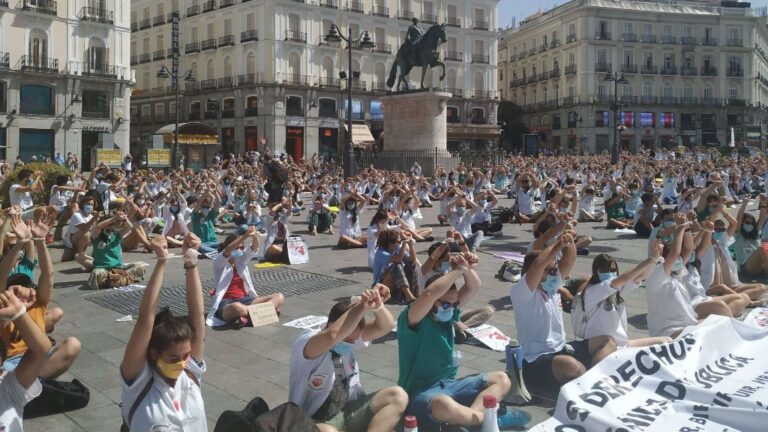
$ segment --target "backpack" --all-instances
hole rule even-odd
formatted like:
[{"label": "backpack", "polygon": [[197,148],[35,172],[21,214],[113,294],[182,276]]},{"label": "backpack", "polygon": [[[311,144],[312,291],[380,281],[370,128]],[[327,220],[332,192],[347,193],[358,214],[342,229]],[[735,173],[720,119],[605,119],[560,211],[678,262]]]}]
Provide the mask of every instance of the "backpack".
[{"label": "backpack", "polygon": [[511,282],[518,282],[521,277],[521,268],[520,264],[514,261],[508,260],[503,263],[498,272],[497,276],[499,279]]},{"label": "backpack", "polygon": [[42,389],[41,395],[32,400],[25,406],[24,411],[23,418],[28,419],[71,411],[83,408],[88,405],[90,398],[90,392],[80,381],[76,379],[70,382],[59,381],[47,379],[41,379]]},{"label": "backpack", "polygon": [[586,327],[588,320],[594,316],[600,306],[598,305],[588,314],[586,313],[583,298],[583,291],[573,296],[573,298],[570,312],[573,331],[575,336],[582,339],[585,338]]},{"label": "backpack", "polygon": [[300,408],[296,404],[288,402],[278,406],[271,410],[262,398],[258,397],[249,402],[243,411],[224,411],[217,421],[213,432],[319,432],[315,422]]}]

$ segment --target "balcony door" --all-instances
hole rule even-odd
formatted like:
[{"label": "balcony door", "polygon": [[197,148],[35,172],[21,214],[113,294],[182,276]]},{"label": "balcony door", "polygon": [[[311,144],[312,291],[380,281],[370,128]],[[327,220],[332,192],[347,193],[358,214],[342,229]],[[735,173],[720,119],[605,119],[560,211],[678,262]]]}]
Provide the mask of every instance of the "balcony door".
[{"label": "balcony door", "polygon": [[40,32],[35,32],[30,35],[29,50],[29,55],[30,63],[35,66],[43,66],[48,52],[48,44],[46,35]]}]

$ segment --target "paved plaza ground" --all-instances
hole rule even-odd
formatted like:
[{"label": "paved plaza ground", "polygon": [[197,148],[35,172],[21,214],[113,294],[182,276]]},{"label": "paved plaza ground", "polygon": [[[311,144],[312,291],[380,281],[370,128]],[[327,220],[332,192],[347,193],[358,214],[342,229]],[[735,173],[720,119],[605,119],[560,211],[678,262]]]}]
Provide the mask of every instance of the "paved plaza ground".
[{"label": "paved plaza ground", "polygon": [[[60,379],[80,379],[91,391],[91,403],[84,409],[64,414],[24,421],[25,431],[119,431],[121,394],[119,366],[134,323],[116,322],[124,314],[98,305],[87,298],[95,293],[83,289],[89,275],[81,272],[75,262],[57,263],[53,301],[64,309],[65,315],[52,336],[58,339],[73,335],[82,341],[82,353],[71,371]],[[254,396],[261,396],[272,406],[287,401],[291,345],[301,330],[275,324],[267,327],[220,331],[207,329],[205,355],[208,370],[203,379],[202,389],[210,431],[222,411],[230,409],[241,410]],[[288,297],[282,312],[281,322],[309,315],[326,315],[336,299],[356,294],[370,285],[372,276],[367,267],[366,250],[336,250],[337,237],[321,234],[316,237],[304,235],[310,250],[310,263],[292,268],[306,272],[342,279],[350,282],[322,285],[324,290]],[[511,337],[516,335],[513,313],[508,295],[510,283],[496,279],[495,275],[502,262],[494,253],[509,251],[523,252],[532,237],[530,225],[505,224],[502,236],[484,242],[481,248],[479,271],[484,285],[469,307],[477,307],[489,304],[498,310],[490,322]],[[647,243],[605,228],[603,224],[578,224],[578,234],[593,236],[590,256],[578,256],[574,275],[589,275],[593,257],[599,253],[608,253],[617,258],[622,272],[646,258]],[[361,367],[363,385],[369,392],[396,384],[398,373],[398,357],[396,341],[393,334],[356,353]],[[457,346],[464,354],[460,375],[499,370],[504,368],[504,354],[466,344]],[[645,289],[637,289],[626,296],[631,338],[647,336]],[[179,289],[185,278],[180,261],[174,261],[167,269],[163,286]],[[533,415],[531,426],[549,418],[553,411],[554,403],[540,401],[525,408]],[[421,210],[424,215],[421,226],[433,227],[439,240],[447,229],[436,223],[437,208]],[[291,219],[290,228],[295,234],[306,234],[305,214]],[[127,253],[124,262],[144,261],[155,265],[151,254]],[[204,282],[213,278],[211,260],[200,261],[201,278]],[[426,258],[427,243],[419,243],[416,248],[422,260]],[[361,215],[361,225],[368,226],[372,212]],[[53,246],[54,262],[59,262],[61,247]],[[398,306],[388,306],[395,316],[403,309]],[[499,205],[510,206],[514,201],[502,198]],[[570,337],[570,318],[565,315],[566,328]],[[254,279],[264,270],[250,270]],[[306,291],[316,290],[319,286],[299,287]],[[257,292],[264,293],[264,287],[256,285]],[[172,299],[183,303],[183,298]]]}]

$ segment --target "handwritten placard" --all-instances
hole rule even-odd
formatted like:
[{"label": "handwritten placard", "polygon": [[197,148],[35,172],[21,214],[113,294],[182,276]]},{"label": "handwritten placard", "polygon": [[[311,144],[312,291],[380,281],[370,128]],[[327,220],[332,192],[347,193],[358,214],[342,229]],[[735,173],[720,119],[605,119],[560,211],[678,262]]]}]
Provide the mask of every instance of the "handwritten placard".
[{"label": "handwritten placard", "polygon": [[248,310],[253,327],[259,327],[280,322],[275,309],[273,303],[269,302],[264,303],[252,304],[248,306]]}]

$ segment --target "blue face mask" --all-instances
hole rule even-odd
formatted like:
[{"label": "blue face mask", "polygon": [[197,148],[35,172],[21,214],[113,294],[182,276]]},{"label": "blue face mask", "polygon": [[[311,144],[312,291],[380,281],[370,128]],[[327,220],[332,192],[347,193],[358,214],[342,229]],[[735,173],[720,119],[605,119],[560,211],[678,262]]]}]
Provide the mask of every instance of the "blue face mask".
[{"label": "blue face mask", "polygon": [[442,262],[440,265],[440,272],[444,273],[448,273],[451,269],[451,267],[450,262],[446,261],[447,262]]},{"label": "blue face mask", "polygon": [[599,280],[602,282],[608,281],[614,279],[618,277],[617,272],[610,272],[606,273],[598,273]]},{"label": "blue face mask", "polygon": [[170,206],[170,212],[174,214],[175,214],[179,213],[180,209],[179,206],[173,205],[175,206]]},{"label": "blue face mask", "polygon": [[723,241],[725,232],[714,232],[712,236],[713,240],[717,241],[715,242],[719,242]]},{"label": "blue face mask", "polygon": [[463,215],[466,209],[465,207],[458,207],[457,205],[456,210],[459,215]]},{"label": "blue face mask", "polygon": [[440,322],[447,322],[451,320],[454,314],[454,309],[455,308],[451,307],[446,309],[439,308],[435,314],[435,319]]},{"label": "blue face mask", "polygon": [[85,205],[83,208],[83,209],[85,213],[89,213],[93,212],[93,205]]},{"label": "blue face mask", "polygon": [[238,258],[243,256],[243,252],[241,249],[237,249],[233,251],[232,250],[231,256],[234,258]]},{"label": "blue face mask", "polygon": [[332,350],[336,353],[340,355],[347,355],[351,354],[354,350],[354,345],[350,343],[343,341],[341,341],[334,346]]},{"label": "blue face mask", "polygon": [[675,272],[680,272],[683,268],[683,263],[682,259],[678,257],[673,265],[672,271]]},{"label": "blue face mask", "polygon": [[755,227],[753,224],[745,224],[747,223],[743,224],[743,228],[744,232],[749,233],[753,232]]},{"label": "blue face mask", "polygon": [[31,178],[30,177],[27,181],[28,185],[30,185],[30,187],[33,183],[35,181]]},{"label": "blue face mask", "polygon": [[541,282],[542,288],[551,296],[557,292],[560,287],[560,278],[556,275],[549,275],[545,280]]}]

